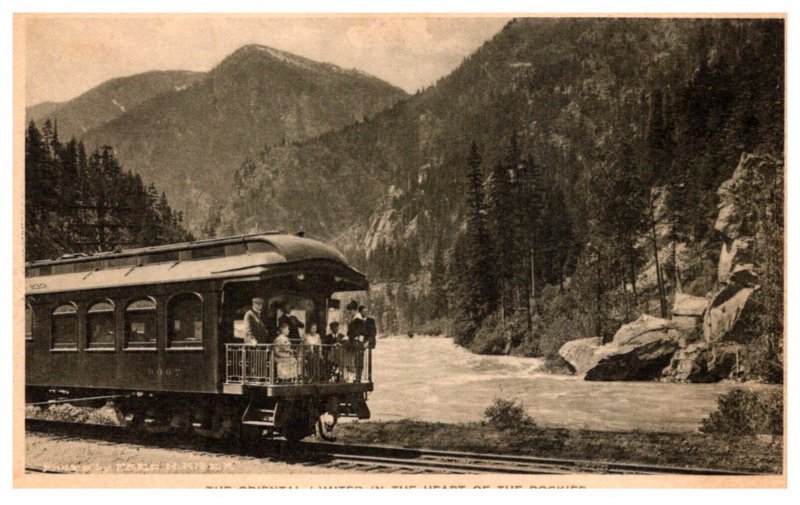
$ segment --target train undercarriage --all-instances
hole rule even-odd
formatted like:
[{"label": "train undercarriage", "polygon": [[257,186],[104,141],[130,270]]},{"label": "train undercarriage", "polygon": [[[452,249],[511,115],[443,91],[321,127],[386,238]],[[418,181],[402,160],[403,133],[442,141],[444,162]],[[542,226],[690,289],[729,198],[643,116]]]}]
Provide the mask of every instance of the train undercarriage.
[{"label": "train undercarriage", "polygon": [[109,390],[29,387],[26,391],[26,403],[44,409],[57,404],[66,403],[78,407],[94,409],[111,408],[118,424],[129,429],[152,433],[189,433],[213,439],[238,439],[246,447],[263,438],[282,438],[292,444],[312,434],[326,440],[333,439],[333,429],[341,417],[367,419],[371,416],[366,403],[367,391],[332,394],[293,394],[270,396],[264,394],[263,388],[248,388],[241,394],[191,394]]}]

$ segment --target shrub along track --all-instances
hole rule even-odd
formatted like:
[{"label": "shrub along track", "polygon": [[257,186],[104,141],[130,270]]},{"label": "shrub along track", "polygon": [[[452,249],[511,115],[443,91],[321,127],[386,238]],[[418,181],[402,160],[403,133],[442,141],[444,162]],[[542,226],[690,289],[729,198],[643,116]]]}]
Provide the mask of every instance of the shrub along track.
[{"label": "shrub along track", "polygon": [[[26,419],[26,431],[48,434],[68,438],[150,446],[168,449],[197,451],[222,457],[244,455],[270,458],[296,464],[319,466],[373,473],[428,473],[465,474],[488,473],[523,474],[575,474],[579,473],[643,475],[666,474],[697,475],[759,475],[754,473],[702,468],[692,468],[584,460],[535,457],[405,448],[376,445],[349,445],[326,442],[304,441],[299,443],[291,453],[287,453],[285,446],[279,441],[266,440],[257,447],[242,449],[237,442],[211,440],[192,435],[160,434],[138,432],[114,426],[31,419]],[[25,471],[43,473],[60,473],[43,468],[29,467]]]}]

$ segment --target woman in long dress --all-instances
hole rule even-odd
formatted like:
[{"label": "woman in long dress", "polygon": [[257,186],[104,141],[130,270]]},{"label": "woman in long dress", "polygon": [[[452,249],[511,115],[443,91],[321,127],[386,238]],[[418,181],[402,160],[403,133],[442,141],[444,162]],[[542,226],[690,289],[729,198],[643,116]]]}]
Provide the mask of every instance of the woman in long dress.
[{"label": "woman in long dress", "polygon": [[323,376],[322,343],[321,337],[317,330],[318,326],[316,322],[312,322],[307,325],[306,332],[302,337],[302,349],[304,376],[305,382],[319,382]]},{"label": "woman in long dress", "polygon": [[289,326],[286,322],[279,325],[279,333],[273,342],[272,350],[275,356],[276,376],[279,382],[296,382],[299,376],[298,361],[289,338]]}]

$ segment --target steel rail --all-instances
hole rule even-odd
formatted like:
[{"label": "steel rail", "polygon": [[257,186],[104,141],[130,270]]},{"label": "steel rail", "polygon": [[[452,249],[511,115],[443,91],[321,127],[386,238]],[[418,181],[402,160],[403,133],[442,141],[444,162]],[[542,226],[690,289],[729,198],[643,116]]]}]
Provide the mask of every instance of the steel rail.
[{"label": "steel rail", "polygon": [[320,452],[330,452],[342,457],[356,455],[368,456],[370,452],[380,451],[398,457],[434,460],[452,459],[456,461],[475,461],[478,465],[496,464],[494,465],[535,466],[575,469],[595,473],[638,474],[672,474],[695,475],[764,475],[763,473],[720,469],[619,462],[610,461],[511,455],[503,454],[437,450],[433,449],[415,449],[384,445],[349,445],[325,442],[309,442],[303,442],[304,446],[311,447]]}]

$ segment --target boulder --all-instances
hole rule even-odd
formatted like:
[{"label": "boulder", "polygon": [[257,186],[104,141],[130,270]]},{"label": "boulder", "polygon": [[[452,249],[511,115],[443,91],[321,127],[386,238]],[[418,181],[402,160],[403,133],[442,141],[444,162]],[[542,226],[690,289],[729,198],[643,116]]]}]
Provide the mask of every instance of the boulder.
[{"label": "boulder", "polygon": [[623,325],[615,334],[610,344],[614,344],[621,345],[629,342],[644,334],[651,332],[664,332],[675,327],[672,323],[668,320],[644,314],[636,320],[630,323]]},{"label": "boulder", "polygon": [[710,375],[708,371],[708,365],[710,352],[709,345],[705,342],[697,342],[677,351],[672,357],[669,364],[662,372],[662,379],[671,382],[714,382],[718,380]]},{"label": "boulder", "polygon": [[756,287],[759,281],[759,275],[756,271],[758,267],[750,262],[746,264],[737,264],[733,269],[729,278],[729,284],[735,285],[741,287]]},{"label": "boulder", "polygon": [[743,171],[741,160],[731,179],[724,181],[720,186],[717,192],[719,198],[717,219],[714,224],[714,229],[726,237],[733,239],[739,237],[739,230],[741,226],[741,221],[738,213],[733,194],[733,190],[737,181],[742,177]]},{"label": "boulder", "polygon": [[698,317],[702,317],[708,304],[708,300],[704,297],[700,297],[678,292],[675,295],[675,299],[672,310],[672,314],[676,315]]},{"label": "boulder", "polygon": [[686,333],[688,337],[692,337],[702,325],[703,316],[708,305],[707,298],[694,296],[683,293],[676,293],[672,311],[672,322],[677,328]]},{"label": "boulder", "polygon": [[705,341],[711,343],[723,341],[731,333],[743,312],[746,308],[751,295],[757,287],[747,287],[741,288],[735,285],[729,285],[715,295],[705,315],[703,326],[703,333]]},{"label": "boulder", "polygon": [[578,339],[566,342],[558,351],[559,355],[566,361],[574,373],[578,375],[584,375],[594,364],[594,354],[601,345],[601,337],[588,338]]},{"label": "boulder", "polygon": [[593,364],[585,373],[585,380],[607,381],[614,380],[649,380],[659,377],[673,355],[679,348],[682,334],[671,321],[650,316],[644,315],[634,322],[624,325],[618,331],[611,342],[598,348],[593,357]]},{"label": "boulder", "polygon": [[722,245],[718,265],[718,280],[722,283],[728,283],[731,279],[732,274],[739,265],[746,264],[752,264],[753,260],[753,239],[749,237],[743,237],[730,240],[725,240]]},{"label": "boulder", "polygon": [[673,356],[669,364],[662,372],[662,380],[670,382],[687,382],[700,383],[715,382],[725,379],[734,377],[738,375],[740,345],[736,344],[710,344],[706,342],[697,342],[677,351]]},{"label": "boulder", "polygon": [[752,178],[763,162],[774,162],[772,157],[743,153],[735,170],[730,178],[722,183],[717,192],[719,198],[717,218],[714,225],[715,230],[719,232],[728,239],[733,240],[739,238],[742,225],[742,217],[736,205],[734,194],[735,188],[744,180]]},{"label": "boulder", "polygon": [[740,367],[740,356],[743,346],[737,343],[723,343],[712,346],[707,366],[708,372],[712,377],[716,377],[720,380],[730,378],[738,378],[741,372]]}]

